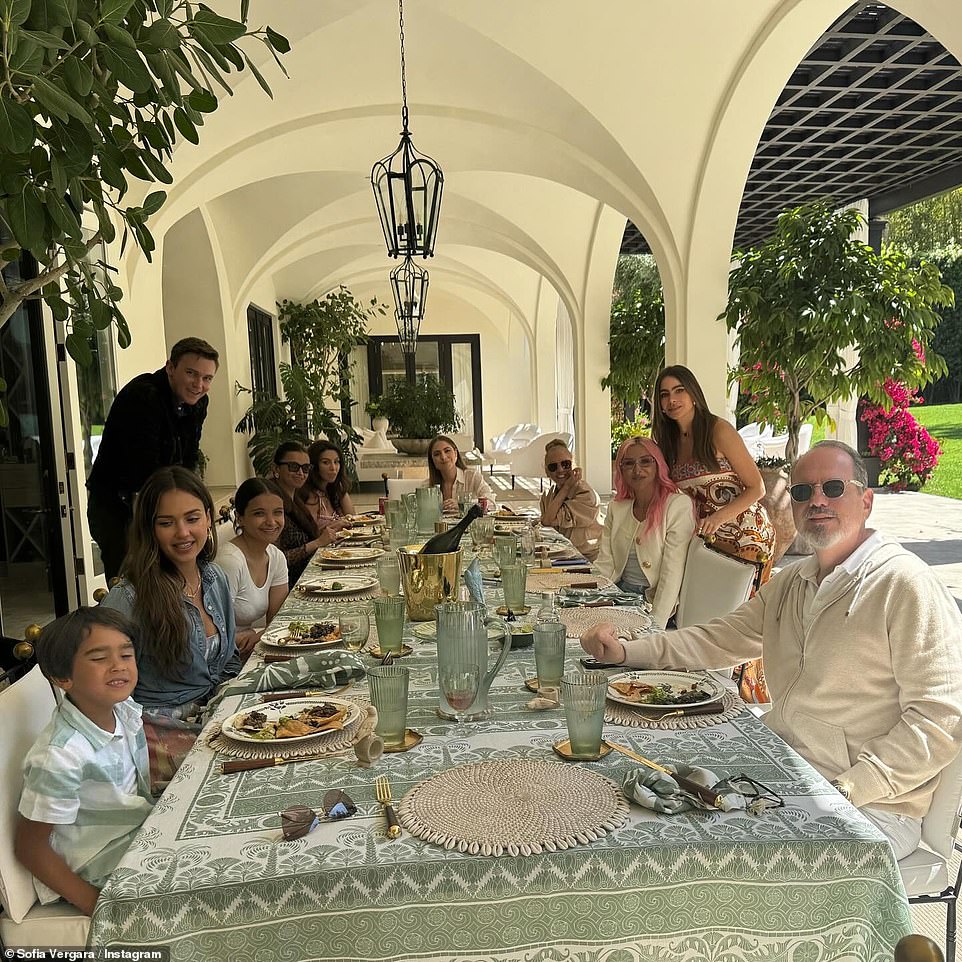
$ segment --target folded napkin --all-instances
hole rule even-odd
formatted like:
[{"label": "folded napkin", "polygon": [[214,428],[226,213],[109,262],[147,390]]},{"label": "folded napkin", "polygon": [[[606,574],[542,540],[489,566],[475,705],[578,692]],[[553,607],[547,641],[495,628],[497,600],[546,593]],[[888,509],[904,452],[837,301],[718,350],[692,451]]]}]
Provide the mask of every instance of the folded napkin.
[{"label": "folded napkin", "polygon": [[638,607],[647,612],[651,610],[650,604],[640,595],[624,592],[615,585],[603,588],[580,589],[571,587],[562,588],[558,593],[557,602],[560,607],[576,607],[600,601],[608,601],[616,606],[633,606]]},{"label": "folded napkin", "polygon": [[207,711],[208,717],[225,697],[256,692],[280,691],[302,689],[334,689],[364,676],[365,670],[359,655],[342,650],[333,650],[312,654],[306,654],[282,663],[267,664],[226,682],[208,704]]},{"label": "folded napkin", "polygon": [[[715,807],[701,798],[682,789],[670,774],[644,767],[640,767],[626,776],[622,788],[628,799],[654,811],[664,814],[675,814],[696,809],[714,811]],[[781,799],[760,798],[756,792],[746,793],[734,784],[736,780],[727,778],[719,780],[716,774],[703,768],[680,764],[675,766],[665,765],[681,777],[711,789],[721,797],[717,809],[723,811],[747,811],[757,815],[767,808],[782,805]]]},{"label": "folded napkin", "polygon": [[477,603],[484,604],[483,578],[479,561],[476,557],[464,572],[463,577],[464,583],[467,588],[472,600]]}]

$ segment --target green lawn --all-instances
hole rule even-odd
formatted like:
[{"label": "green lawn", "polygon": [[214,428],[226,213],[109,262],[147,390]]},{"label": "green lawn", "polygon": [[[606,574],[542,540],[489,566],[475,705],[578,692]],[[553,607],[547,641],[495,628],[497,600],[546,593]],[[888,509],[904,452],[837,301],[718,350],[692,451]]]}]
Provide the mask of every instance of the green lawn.
[{"label": "green lawn", "polygon": [[910,409],[913,415],[939,442],[943,451],[933,475],[923,489],[927,493],[962,499],[962,404],[933,405],[922,405],[914,406]]}]

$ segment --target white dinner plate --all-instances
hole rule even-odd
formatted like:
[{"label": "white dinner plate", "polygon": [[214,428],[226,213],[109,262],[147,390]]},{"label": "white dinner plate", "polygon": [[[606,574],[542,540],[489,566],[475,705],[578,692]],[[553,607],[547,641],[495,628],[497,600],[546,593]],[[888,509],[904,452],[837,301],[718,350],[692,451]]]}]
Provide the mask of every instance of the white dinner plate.
[{"label": "white dinner plate", "polygon": [[379,585],[376,576],[362,575],[323,575],[319,573],[315,575],[303,576],[297,587],[305,593],[330,596],[337,596],[361,592]]},{"label": "white dinner plate", "polygon": [[[236,713],[223,722],[221,729],[224,735],[235,740],[256,744],[296,744],[306,740],[320,738],[342,730],[360,717],[360,708],[352,702],[332,697],[312,697],[296,698],[280,701],[266,702],[246,708]],[[328,703],[348,708],[348,713],[342,721],[340,728],[299,736],[276,738],[259,738],[240,730],[237,726],[241,723],[242,719],[254,711],[262,712],[270,723],[284,716],[291,717],[306,709],[323,703]]]},{"label": "white dinner plate", "polygon": [[[724,686],[714,678],[704,674],[673,671],[631,671],[613,675],[608,678],[607,699],[647,711],[670,711],[682,708],[709,704],[723,698],[725,691]],[[632,701],[613,689],[610,684],[621,681],[636,681],[655,686],[663,686],[670,685],[676,694],[696,683],[705,696],[693,701],[678,704],[653,704],[646,702]]]},{"label": "white dinner plate", "polygon": [[327,639],[313,639],[303,636],[296,638],[290,638],[289,624],[273,625],[264,632],[261,637],[261,644],[277,650],[308,649],[334,647],[342,643],[336,617],[334,618],[313,618],[295,619],[306,626],[324,623],[333,624],[338,637]]},{"label": "white dinner plate", "polygon": [[358,564],[374,560],[384,553],[381,548],[371,547],[331,547],[319,549],[316,554],[318,561],[333,564]]},{"label": "white dinner plate", "polygon": [[337,533],[338,540],[348,542],[352,541],[367,540],[377,537],[380,533],[381,526],[366,524],[343,529]]},{"label": "white dinner plate", "polygon": [[544,549],[549,557],[560,557],[568,553],[569,549],[567,545],[554,543],[541,542],[535,545],[535,555],[538,556]]}]

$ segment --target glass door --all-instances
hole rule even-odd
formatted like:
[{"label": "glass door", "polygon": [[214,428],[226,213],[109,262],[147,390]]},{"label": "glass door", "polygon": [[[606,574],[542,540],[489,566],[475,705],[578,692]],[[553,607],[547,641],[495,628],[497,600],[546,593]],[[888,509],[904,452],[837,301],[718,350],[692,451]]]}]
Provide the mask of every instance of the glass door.
[{"label": "glass door", "polygon": [[[63,456],[60,447],[59,419],[52,416],[49,372],[54,369],[52,339],[45,329],[39,301],[30,301],[20,308],[0,330],[0,373],[7,385],[2,397],[7,424],[0,426],[0,615],[4,634],[22,639],[24,630],[30,624],[43,625],[69,610],[76,599],[65,570],[61,519],[67,515],[67,491],[63,479]],[[18,283],[23,276],[17,263],[3,269],[6,283]]]},{"label": "glass door", "polygon": [[113,331],[98,331],[90,341],[93,360],[89,367],[81,368],[67,354],[63,346],[66,333],[65,325],[58,322],[55,326],[58,349],[59,399],[64,415],[64,444],[69,508],[63,521],[67,566],[72,572],[82,604],[93,604],[93,593],[97,588],[106,587],[103,565],[97,545],[92,541],[87,520],[87,496],[86,481],[99,447],[106,416],[117,390],[114,361]]}]

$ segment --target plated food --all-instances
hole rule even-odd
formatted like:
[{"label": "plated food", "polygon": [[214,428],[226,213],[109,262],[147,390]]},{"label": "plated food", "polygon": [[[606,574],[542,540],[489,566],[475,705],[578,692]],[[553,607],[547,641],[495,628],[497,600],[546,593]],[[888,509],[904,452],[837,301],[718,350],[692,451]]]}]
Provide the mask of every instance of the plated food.
[{"label": "plated food", "polygon": [[725,690],[721,683],[707,675],[696,673],[661,671],[635,671],[614,675],[609,678],[607,696],[610,700],[636,707],[643,707],[648,710],[676,709],[682,707],[708,704],[722,698]]},{"label": "plated food", "polygon": [[291,743],[341,730],[361,716],[358,705],[340,699],[319,697],[315,698],[300,698],[282,701],[266,702],[236,713],[222,723],[222,733],[232,739],[255,743]]},{"label": "plated food", "polygon": [[337,577],[304,576],[298,584],[298,589],[305,593],[334,596],[362,592],[378,585],[377,577],[362,575],[349,575],[345,574]]},{"label": "plated food", "polygon": [[288,624],[265,632],[261,639],[265,644],[277,647],[310,647],[327,646],[339,643],[342,639],[338,623],[331,621],[308,622],[304,621],[293,621]]},{"label": "plated food", "polygon": [[374,547],[344,547],[321,548],[316,553],[318,560],[324,562],[331,562],[341,564],[355,564],[374,560],[382,555],[384,550]]},{"label": "plated food", "polygon": [[367,540],[379,536],[381,525],[377,525],[366,523],[342,529],[336,533],[337,540],[342,541]]}]

